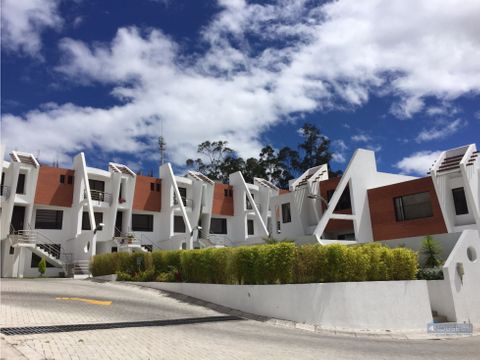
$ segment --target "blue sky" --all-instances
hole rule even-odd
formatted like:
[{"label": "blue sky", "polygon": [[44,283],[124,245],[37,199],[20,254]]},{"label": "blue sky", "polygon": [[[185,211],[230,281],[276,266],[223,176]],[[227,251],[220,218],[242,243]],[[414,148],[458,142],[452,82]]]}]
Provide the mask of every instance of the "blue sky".
[{"label": "blue sky", "polygon": [[440,150],[478,141],[480,137],[480,3],[474,0],[442,2],[441,7],[427,0],[304,1],[182,0],[108,0],[102,1],[74,0],[4,0],[2,6],[2,141],[8,148],[40,154],[40,160],[48,164],[56,160],[68,167],[73,155],[84,150],[89,165],[106,169],[108,161],[123,162],[135,170],[142,168],[147,172],[158,167],[156,140],[163,126],[168,148],[168,158],[180,171],[186,158],[195,156],[196,145],[205,140],[225,140],[244,157],[257,155],[263,143],[279,148],[301,142],[297,129],[305,122],[315,123],[332,141],[333,169],[343,169],[355,149],[361,147],[376,150],[380,170],[423,175]]}]

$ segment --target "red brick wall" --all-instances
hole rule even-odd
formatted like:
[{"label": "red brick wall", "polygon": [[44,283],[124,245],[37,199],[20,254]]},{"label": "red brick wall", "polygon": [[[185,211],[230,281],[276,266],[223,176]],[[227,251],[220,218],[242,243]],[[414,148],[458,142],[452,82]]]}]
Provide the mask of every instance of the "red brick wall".
[{"label": "red brick wall", "polygon": [[[157,211],[161,211],[161,179],[145,176],[137,175],[136,180],[134,196],[133,203],[133,209],[136,210]],[[160,192],[156,192],[156,184],[154,191],[151,191],[151,183],[160,184]]]},{"label": "red brick wall", "polygon": [[[425,178],[417,179],[400,183],[368,190],[368,196],[374,239],[376,241],[407,237],[419,236],[443,233],[447,232],[445,224],[431,178],[426,176]],[[432,202],[433,215],[432,217],[403,221],[396,221],[394,198],[396,197],[429,191]]]},{"label": "red brick wall", "polygon": [[225,196],[224,190],[232,190],[233,192],[233,187],[229,185],[219,183],[215,183],[213,202],[212,213],[214,215],[221,215],[232,216],[234,215],[233,196]]},{"label": "red brick wall", "polygon": [[[39,169],[39,173],[37,183],[34,203],[41,205],[49,205],[67,207],[71,207],[73,200],[74,181],[70,184],[68,184],[68,176],[74,176],[74,171],[69,169],[60,168],[45,166],[41,166]],[[60,183],[60,175],[65,175],[65,183]]]}]

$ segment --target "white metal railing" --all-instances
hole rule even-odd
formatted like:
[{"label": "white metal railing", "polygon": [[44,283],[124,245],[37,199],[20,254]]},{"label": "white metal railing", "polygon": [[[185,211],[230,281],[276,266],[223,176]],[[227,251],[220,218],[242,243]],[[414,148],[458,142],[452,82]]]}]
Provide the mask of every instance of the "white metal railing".
[{"label": "white metal railing", "polygon": [[[182,201],[184,206],[187,207],[193,208],[193,200],[189,198],[182,197]],[[175,205],[179,205],[179,202],[174,193],[173,204]]]},{"label": "white metal railing", "polygon": [[[90,190],[90,196],[92,200],[102,202],[107,202],[110,206],[112,203],[112,195],[113,194],[104,192],[97,190]],[[88,197],[87,191],[85,189],[84,194],[84,198],[87,199]]]}]

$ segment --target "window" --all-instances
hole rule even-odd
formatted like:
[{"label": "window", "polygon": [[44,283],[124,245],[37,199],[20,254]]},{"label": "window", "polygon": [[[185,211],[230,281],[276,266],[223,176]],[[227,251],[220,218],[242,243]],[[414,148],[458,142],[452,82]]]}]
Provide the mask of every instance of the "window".
[{"label": "window", "polygon": [[347,234],[342,234],[337,236],[337,239],[340,240],[356,240],[355,238],[355,234],[353,233],[349,233]]},{"label": "window", "polygon": [[25,178],[26,178],[25,174],[19,174],[18,179],[16,191],[17,194],[24,194],[25,192]]},{"label": "window", "polygon": [[5,174],[3,171],[1,177],[0,192],[0,196],[3,195],[4,187]]},{"label": "window", "polygon": [[65,175],[60,175],[60,182],[61,184],[65,184]]},{"label": "window", "polygon": [[431,203],[430,193],[428,192],[418,193],[394,198],[395,211],[396,215],[396,220],[399,221],[411,220],[420,218],[424,218],[433,216],[432,204]]},{"label": "window", "polygon": [[[184,187],[178,187],[179,192],[182,199],[183,205],[186,206],[187,189]],[[178,204],[178,202],[176,198],[176,194],[174,192],[174,204]]]},{"label": "window", "polygon": [[111,248],[111,252],[113,253],[117,253],[118,251],[118,247],[114,246]]},{"label": "window", "polygon": [[229,189],[229,196],[232,197],[233,197],[233,190],[231,189]]},{"label": "window", "polygon": [[[347,186],[343,192],[335,208],[335,212],[336,211],[351,209],[351,203],[349,187]],[[327,191],[327,201],[329,202],[331,199],[336,189],[332,189]]]},{"label": "window", "polygon": [[283,223],[287,223],[291,222],[291,216],[290,203],[284,203],[286,204],[282,204],[282,221]]},{"label": "window", "polygon": [[69,175],[68,178],[68,184],[73,184],[73,176]]},{"label": "window", "polygon": [[[92,230],[91,228],[89,215],[88,212],[83,212],[82,217],[82,230]],[[96,225],[98,228],[98,224],[103,223],[103,213],[101,212],[94,212],[94,216]],[[98,231],[101,231],[103,229],[98,229]]]},{"label": "window", "polygon": [[248,219],[250,220],[247,220],[247,234],[250,235],[254,235],[254,221],[252,219]]},{"label": "window", "polygon": [[161,191],[161,188],[160,183],[156,183],[156,191],[159,192]]},{"label": "window", "polygon": [[210,229],[210,233],[213,234],[227,234],[227,219],[223,218],[212,218],[211,220]]},{"label": "window", "polygon": [[281,233],[281,222],[279,221],[277,221],[277,233]]},{"label": "window", "polygon": [[182,216],[174,216],[174,232],[177,233],[183,233],[186,231],[186,227]]},{"label": "window", "polygon": [[89,179],[89,182],[90,190],[93,190],[103,192],[105,191],[105,183],[104,181],[96,180]]},{"label": "window", "polygon": [[224,196],[227,197],[233,197],[233,190],[231,189],[224,189]]},{"label": "window", "polygon": [[228,197],[228,189],[224,189],[224,196],[227,197]]},{"label": "window", "polygon": [[153,215],[143,214],[132,214],[132,230],[134,231],[153,232]]},{"label": "window", "polygon": [[12,246],[10,246],[9,253],[10,255],[14,255],[15,248]]},{"label": "window", "polygon": [[[254,208],[253,207],[249,200],[247,194],[246,197],[246,209],[250,210]],[[254,198],[254,194],[251,194],[252,198],[253,200]]]},{"label": "window", "polygon": [[63,211],[59,210],[55,210],[37,209],[36,213],[35,226],[36,229],[48,229],[61,230],[62,228],[63,215]]},{"label": "window", "polygon": [[462,187],[458,188],[452,189],[452,192],[454,203],[456,215],[459,215],[468,214],[468,207],[465,195],[464,189],[465,188]]},{"label": "window", "polygon": [[155,183],[150,183],[150,191],[152,191],[152,193],[155,189]]}]

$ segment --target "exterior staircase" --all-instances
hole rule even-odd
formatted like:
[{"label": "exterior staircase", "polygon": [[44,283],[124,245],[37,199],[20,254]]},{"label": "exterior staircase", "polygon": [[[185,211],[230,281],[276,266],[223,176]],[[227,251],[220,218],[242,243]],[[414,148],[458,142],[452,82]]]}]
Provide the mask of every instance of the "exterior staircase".
[{"label": "exterior staircase", "polygon": [[47,259],[46,261],[58,268],[62,268],[66,276],[71,276],[71,264],[72,254],[62,252],[61,247],[57,244],[55,244],[49,239],[37,231],[32,229],[22,230],[14,231],[8,237],[13,247],[20,247],[27,248],[39,257]]}]

